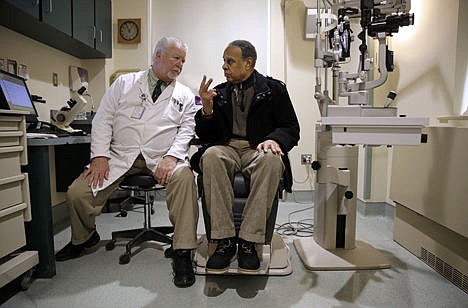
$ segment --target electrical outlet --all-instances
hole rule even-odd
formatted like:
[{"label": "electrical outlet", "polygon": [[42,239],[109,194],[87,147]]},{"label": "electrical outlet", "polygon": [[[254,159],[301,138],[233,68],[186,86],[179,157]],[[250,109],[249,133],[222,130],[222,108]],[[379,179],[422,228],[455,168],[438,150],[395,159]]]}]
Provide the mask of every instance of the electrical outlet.
[{"label": "electrical outlet", "polygon": [[312,163],[312,154],[301,154],[301,165],[307,165]]},{"label": "electrical outlet", "polygon": [[58,74],[54,72],[53,74],[52,72],[52,82],[54,87],[57,87],[58,85]]}]

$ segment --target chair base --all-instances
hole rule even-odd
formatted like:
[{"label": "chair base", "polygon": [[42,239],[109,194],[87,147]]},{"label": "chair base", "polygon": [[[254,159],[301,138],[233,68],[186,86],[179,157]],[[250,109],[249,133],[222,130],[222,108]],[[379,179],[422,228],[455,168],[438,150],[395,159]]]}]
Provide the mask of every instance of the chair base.
[{"label": "chair base", "polygon": [[172,244],[172,238],[166,234],[174,233],[174,227],[170,226],[158,226],[160,227],[143,228],[127,230],[118,231],[112,232],[112,239],[106,245],[106,250],[111,250],[115,248],[115,242],[120,238],[128,238],[132,239],[126,244],[126,250],[124,254],[120,256],[119,263],[121,264],[125,264],[129,262],[131,257],[131,249],[139,245],[144,242],[149,241],[156,241],[169,244]]},{"label": "chair base", "polygon": [[[146,205],[144,205],[145,200],[144,196],[129,196],[121,202],[120,201],[119,208],[119,213],[115,216],[118,217],[126,217],[128,211],[133,211],[133,210],[142,208]],[[154,200],[150,199],[151,205],[151,214],[152,216],[155,212],[153,206],[153,201]],[[136,206],[134,205],[142,205],[140,206],[134,207]]]},{"label": "chair base", "polygon": [[[234,260],[231,264],[229,270],[222,275],[243,275],[284,276],[292,273],[291,256],[289,247],[284,242],[280,235],[276,234],[273,234],[272,240],[270,245],[257,245],[257,250],[259,254],[261,262],[259,271],[252,274],[246,274],[238,271],[238,267],[237,260]],[[194,256],[195,269],[195,273],[201,275],[213,275],[206,272],[206,263],[210,255],[214,252],[216,245],[212,242],[210,243],[204,234]]]}]

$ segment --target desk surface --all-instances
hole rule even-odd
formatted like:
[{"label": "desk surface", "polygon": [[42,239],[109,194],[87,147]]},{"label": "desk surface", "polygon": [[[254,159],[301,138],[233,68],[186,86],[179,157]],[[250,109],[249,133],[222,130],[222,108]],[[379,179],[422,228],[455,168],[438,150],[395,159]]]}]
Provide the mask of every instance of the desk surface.
[{"label": "desk surface", "polygon": [[12,115],[26,115],[30,113],[28,111],[18,110],[12,110],[4,109],[0,109],[0,116],[1,114]]},{"label": "desk surface", "polygon": [[42,146],[57,145],[72,144],[91,143],[91,138],[90,134],[85,136],[70,136],[54,138],[49,138],[45,139],[41,138],[28,138],[27,141],[27,145],[30,146]]}]

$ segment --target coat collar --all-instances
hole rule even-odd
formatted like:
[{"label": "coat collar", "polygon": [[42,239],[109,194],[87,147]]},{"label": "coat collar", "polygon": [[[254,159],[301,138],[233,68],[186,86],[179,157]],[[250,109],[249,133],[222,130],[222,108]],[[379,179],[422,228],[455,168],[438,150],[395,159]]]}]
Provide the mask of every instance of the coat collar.
[{"label": "coat collar", "polygon": [[[172,98],[178,101],[182,101],[183,91],[180,91],[181,84],[176,80],[174,80],[167,86],[158,98],[155,103],[167,100]],[[151,93],[149,93],[148,77],[149,71],[151,68],[151,66],[148,70],[137,72],[136,83],[138,83],[141,90],[149,97],[151,97]]]},{"label": "coat collar", "polygon": [[[268,85],[266,77],[254,70],[253,74],[247,79],[254,82],[254,88],[255,92],[253,105],[254,104],[266,96],[270,90],[270,88]],[[219,102],[227,103],[230,100],[229,96],[232,91],[233,86],[230,82],[225,82],[215,87],[218,93],[219,97]]]}]

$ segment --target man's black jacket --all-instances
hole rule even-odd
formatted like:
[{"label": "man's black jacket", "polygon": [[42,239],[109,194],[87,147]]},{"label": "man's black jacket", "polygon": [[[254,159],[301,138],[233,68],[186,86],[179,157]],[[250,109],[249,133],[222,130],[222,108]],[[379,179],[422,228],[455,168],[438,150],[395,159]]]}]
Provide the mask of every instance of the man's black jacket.
[{"label": "man's black jacket", "polygon": [[[292,175],[290,163],[287,154],[298,143],[300,130],[298,121],[288,93],[285,84],[280,81],[262,75],[254,70],[254,98],[248,113],[247,124],[247,137],[252,147],[256,148],[258,144],[269,139],[276,141],[280,146],[284,154],[283,159],[285,169],[284,178],[286,191],[291,192],[292,182]],[[225,82],[215,87],[217,94],[213,102],[213,116],[209,118],[204,118],[200,109],[195,116],[196,124],[196,133],[202,144],[215,145],[223,145],[228,143],[232,136],[233,119],[231,99],[232,87],[231,83]],[[204,151],[208,147],[202,147],[200,152],[196,154],[198,160]],[[198,161],[194,165],[198,166]]]}]

